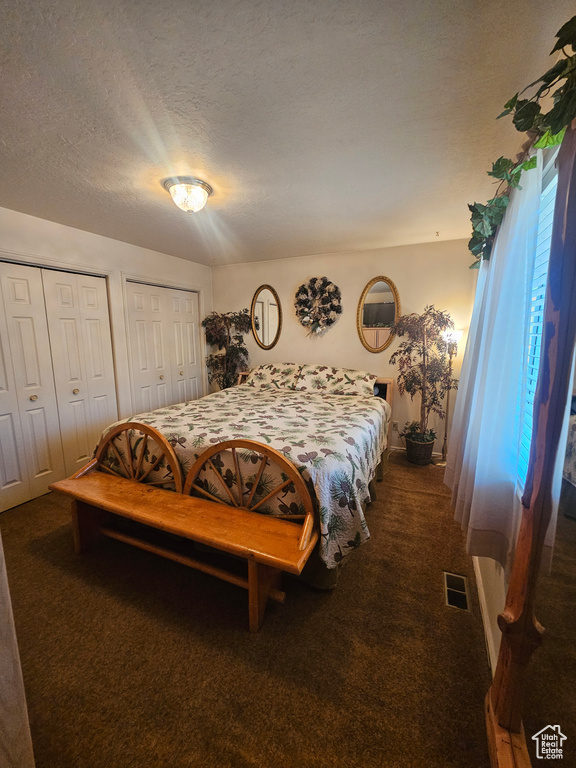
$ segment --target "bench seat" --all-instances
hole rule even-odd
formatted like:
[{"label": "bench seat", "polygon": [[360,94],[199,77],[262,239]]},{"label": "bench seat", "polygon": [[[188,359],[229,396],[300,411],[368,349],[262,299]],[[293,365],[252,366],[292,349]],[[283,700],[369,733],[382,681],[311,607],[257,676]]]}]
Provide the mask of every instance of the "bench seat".
[{"label": "bench seat", "polygon": [[[257,631],[261,624],[267,598],[283,602],[285,595],[278,589],[280,572],[300,574],[318,539],[318,532],[314,531],[304,549],[299,548],[302,526],[297,523],[249,511],[245,509],[161,489],[147,484],[97,471],[89,471],[84,474],[56,482],[49,487],[73,497],[76,501],[72,512],[76,551],[81,552],[90,546],[100,534],[115,538],[216,576],[248,589],[250,625],[251,631]],[[206,563],[178,554],[107,527],[108,512],[161,531],[176,535],[224,552],[244,558],[248,561],[248,579],[243,578]]]}]

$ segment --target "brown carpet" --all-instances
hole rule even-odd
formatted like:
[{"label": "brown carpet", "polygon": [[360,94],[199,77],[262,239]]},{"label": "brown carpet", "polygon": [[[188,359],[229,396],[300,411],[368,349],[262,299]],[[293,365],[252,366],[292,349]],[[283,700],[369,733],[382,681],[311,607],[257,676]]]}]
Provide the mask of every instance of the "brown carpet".
[{"label": "brown carpet", "polygon": [[[319,592],[294,579],[286,578],[287,604],[269,605],[262,630],[255,636],[247,632],[247,596],[244,590],[109,539],[82,557],[74,553],[68,515],[68,500],[54,493],[2,514],[0,520],[28,702],[37,768],[383,768],[482,768],[488,765],[482,704],[490,679],[470,559],[463,552],[461,532],[452,517],[441,468],[408,466],[403,453],[392,454],[390,471],[378,486],[380,499],[367,510],[372,539],[351,557],[334,592]],[[468,575],[472,594],[471,613],[444,606],[442,570]]]}]

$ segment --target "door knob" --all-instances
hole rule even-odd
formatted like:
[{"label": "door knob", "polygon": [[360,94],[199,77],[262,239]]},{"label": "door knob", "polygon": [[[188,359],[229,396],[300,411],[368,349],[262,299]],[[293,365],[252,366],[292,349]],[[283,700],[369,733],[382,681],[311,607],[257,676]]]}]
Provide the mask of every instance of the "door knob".
[{"label": "door knob", "polygon": [[164,378],[164,375],[160,375],[159,378],[161,380],[165,379]]},{"label": "door knob", "polygon": [[185,374],[183,373],[185,372],[181,371],[179,373],[180,376],[182,376]]},{"label": "door knob", "polygon": [[38,395],[34,394],[35,395],[31,395],[29,399],[31,400],[29,401],[36,401],[38,399]]},{"label": "door knob", "polygon": [[75,395],[79,394],[79,390],[80,389],[76,388],[74,389],[73,390],[73,394]]}]

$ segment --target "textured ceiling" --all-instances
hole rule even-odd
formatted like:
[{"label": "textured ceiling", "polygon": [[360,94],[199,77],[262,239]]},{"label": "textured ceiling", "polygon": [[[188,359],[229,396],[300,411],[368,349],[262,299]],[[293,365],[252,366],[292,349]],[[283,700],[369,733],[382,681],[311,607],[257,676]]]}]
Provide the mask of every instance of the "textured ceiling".
[{"label": "textured ceiling", "polygon": [[[0,206],[206,264],[222,264],[422,242],[469,236],[467,202],[484,201],[492,189],[484,172],[500,154],[514,154],[523,140],[507,121],[494,119],[507,99],[547,69],[555,32],[574,13],[572,1],[558,0],[545,8],[541,2],[477,0],[22,0],[1,0],[0,50]],[[206,209],[197,215],[179,212],[159,182],[170,175],[193,175],[208,181],[215,189]]]}]

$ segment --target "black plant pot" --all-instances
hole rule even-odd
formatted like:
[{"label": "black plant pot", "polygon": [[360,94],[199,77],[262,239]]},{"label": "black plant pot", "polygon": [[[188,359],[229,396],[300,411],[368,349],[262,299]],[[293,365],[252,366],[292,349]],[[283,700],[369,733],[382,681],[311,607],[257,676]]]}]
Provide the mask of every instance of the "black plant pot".
[{"label": "black plant pot", "polygon": [[407,437],[405,438],[407,458],[410,463],[423,466],[431,463],[432,459],[432,454],[434,445],[434,441],[425,442],[415,441]]}]

